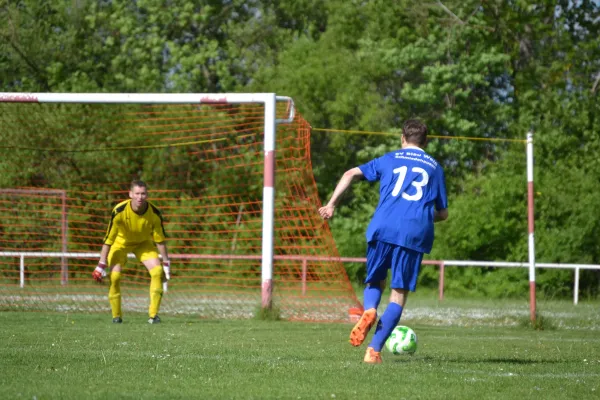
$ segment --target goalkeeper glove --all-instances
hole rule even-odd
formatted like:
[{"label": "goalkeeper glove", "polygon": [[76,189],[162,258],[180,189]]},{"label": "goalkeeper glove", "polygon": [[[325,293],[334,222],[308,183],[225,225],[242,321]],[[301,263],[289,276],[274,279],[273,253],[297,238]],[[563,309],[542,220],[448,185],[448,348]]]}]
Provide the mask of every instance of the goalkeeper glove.
[{"label": "goalkeeper glove", "polygon": [[107,274],[105,270],[107,266],[105,263],[99,262],[98,265],[92,273],[93,279],[100,283],[101,283],[103,279]]},{"label": "goalkeeper glove", "polygon": [[164,261],[163,264],[163,269],[164,275],[166,280],[170,280],[170,262],[168,261]]},{"label": "goalkeeper glove", "polygon": [[167,292],[168,290],[168,280],[170,280],[170,262],[168,261],[164,261],[163,264],[164,279],[162,285],[163,283],[163,292]]}]

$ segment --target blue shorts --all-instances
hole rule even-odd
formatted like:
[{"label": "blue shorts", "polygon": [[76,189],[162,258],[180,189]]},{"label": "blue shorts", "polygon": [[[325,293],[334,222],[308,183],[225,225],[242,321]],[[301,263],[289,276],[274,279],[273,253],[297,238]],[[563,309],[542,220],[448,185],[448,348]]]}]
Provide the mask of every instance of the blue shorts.
[{"label": "blue shorts", "polygon": [[391,269],[391,275],[392,277],[390,287],[394,289],[404,289],[414,292],[416,288],[417,280],[423,256],[423,253],[400,246],[378,241],[373,241],[368,243],[367,256],[367,276],[364,283],[378,283],[386,279],[388,269]]}]

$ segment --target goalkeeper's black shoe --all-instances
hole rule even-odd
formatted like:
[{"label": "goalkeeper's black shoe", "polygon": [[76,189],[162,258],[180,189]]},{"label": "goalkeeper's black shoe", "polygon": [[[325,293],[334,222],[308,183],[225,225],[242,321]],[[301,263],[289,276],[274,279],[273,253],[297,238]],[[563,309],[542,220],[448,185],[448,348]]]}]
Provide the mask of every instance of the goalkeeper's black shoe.
[{"label": "goalkeeper's black shoe", "polygon": [[120,317],[115,317],[117,318],[113,318],[112,322],[116,324],[119,324],[123,322],[122,318]]},{"label": "goalkeeper's black shoe", "polygon": [[157,324],[161,322],[161,321],[158,315],[154,316],[156,317],[152,317],[148,319],[148,323],[151,324]]}]

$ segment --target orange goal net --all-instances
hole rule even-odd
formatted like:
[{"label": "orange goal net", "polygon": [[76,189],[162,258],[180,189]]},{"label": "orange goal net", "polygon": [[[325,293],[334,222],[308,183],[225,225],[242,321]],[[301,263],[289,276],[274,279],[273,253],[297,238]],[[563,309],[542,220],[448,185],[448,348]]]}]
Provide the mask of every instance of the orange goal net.
[{"label": "orange goal net", "polygon": [[[220,94],[191,102],[188,96],[174,102],[175,95],[156,95],[133,102],[129,96],[98,98],[73,95],[45,101],[38,95],[0,94],[0,133],[3,156],[0,160],[0,310],[109,312],[108,283],[98,284],[91,279],[113,206],[128,198],[129,183],[135,178],[148,182],[149,200],[163,212],[171,261],[172,278],[161,308],[161,314],[186,314],[209,318],[251,318],[265,305],[265,264],[271,262],[269,300],[284,319],[312,321],[349,321],[349,310],[359,306],[336,249],[330,230],[317,214],[319,201],[310,162],[310,125],[299,115],[292,116],[290,101],[277,101],[274,147],[274,180],[272,193],[265,190],[265,125],[265,103],[248,101],[237,103]],[[122,274],[123,312],[147,312],[150,276],[132,254]],[[265,212],[265,193],[271,193],[273,202]],[[273,221],[264,220],[270,212]]]}]

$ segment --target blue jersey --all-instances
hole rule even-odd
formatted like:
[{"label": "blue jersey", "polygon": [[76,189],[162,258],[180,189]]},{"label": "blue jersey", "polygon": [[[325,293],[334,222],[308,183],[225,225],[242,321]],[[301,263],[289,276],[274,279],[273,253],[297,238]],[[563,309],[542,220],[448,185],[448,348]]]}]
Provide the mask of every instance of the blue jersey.
[{"label": "blue jersey", "polygon": [[428,254],[432,248],[434,237],[434,211],[448,208],[444,171],[437,161],[423,150],[416,147],[410,147],[386,154],[359,167],[368,181],[380,181],[380,196],[379,203],[367,230],[367,242],[380,241],[401,246]]}]

